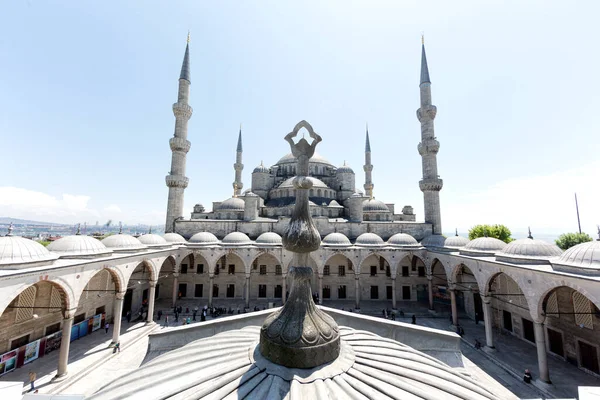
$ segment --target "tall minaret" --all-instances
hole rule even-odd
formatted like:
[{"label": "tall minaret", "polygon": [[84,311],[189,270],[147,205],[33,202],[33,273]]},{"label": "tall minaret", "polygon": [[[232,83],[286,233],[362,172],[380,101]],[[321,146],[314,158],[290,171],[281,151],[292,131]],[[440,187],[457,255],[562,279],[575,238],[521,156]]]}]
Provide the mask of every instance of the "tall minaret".
[{"label": "tall minaret", "polygon": [[188,127],[188,123],[193,111],[189,104],[189,95],[191,82],[190,77],[189,45],[190,37],[188,32],[187,43],[179,80],[178,98],[177,102],[173,104],[173,112],[176,118],[174,136],[169,141],[172,154],[171,171],[166,177],[166,184],[169,189],[165,232],[174,232],[174,221],[178,218],[183,216],[184,195],[184,191],[188,184],[189,179],[185,176],[186,164],[186,155],[190,148],[191,144],[187,139]]},{"label": "tall minaret", "polygon": [[424,204],[425,222],[433,224],[433,234],[442,234],[441,215],[440,207],[439,192],[442,188],[444,182],[438,177],[437,162],[437,155],[440,145],[435,137],[434,130],[434,120],[437,110],[431,100],[431,86],[423,38],[422,41],[422,52],[420,86],[420,107],[417,111],[417,117],[421,124],[421,141],[418,145],[418,151],[422,158],[423,179],[419,183],[420,188],[424,195]]},{"label": "tall minaret", "polygon": [[372,182],[372,174],[373,166],[371,163],[371,151],[369,137],[368,128],[367,124],[366,131],[365,158],[365,163],[364,167],[365,175],[365,182],[364,186],[365,192],[365,196],[372,198],[373,196],[373,190],[374,186]]},{"label": "tall minaret", "polygon": [[234,165],[235,175],[235,179],[233,183],[234,193],[234,197],[236,197],[240,194],[243,187],[242,178],[241,176],[244,165],[242,163],[242,155],[243,151],[242,144],[242,138],[241,123],[240,126],[236,152],[236,161]]}]

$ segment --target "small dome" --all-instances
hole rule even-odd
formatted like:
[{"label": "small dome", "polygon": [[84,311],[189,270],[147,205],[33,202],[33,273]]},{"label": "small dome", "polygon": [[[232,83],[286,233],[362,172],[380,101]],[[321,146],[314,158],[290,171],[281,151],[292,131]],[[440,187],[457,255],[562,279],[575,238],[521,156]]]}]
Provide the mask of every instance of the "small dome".
[{"label": "small dome", "polygon": [[265,167],[261,161],[261,164],[254,169],[253,172],[254,173],[269,173],[269,168]]},{"label": "small dome", "polygon": [[362,246],[381,246],[385,244],[382,238],[376,234],[372,233],[364,233],[360,235],[359,235],[356,240],[355,245]]},{"label": "small dome", "polygon": [[138,239],[140,242],[146,245],[154,245],[152,246],[160,245],[165,246],[169,244],[164,238],[156,234],[150,234],[145,234],[140,236]]},{"label": "small dome", "polygon": [[336,200],[332,200],[329,204],[328,207],[337,208],[342,208],[344,207],[340,205]]},{"label": "small dome", "polygon": [[[311,181],[313,185],[312,187],[315,188],[329,188],[324,182],[316,178],[309,176],[310,177],[306,177]],[[291,177],[286,180],[282,183],[280,184],[278,188],[293,188],[293,183],[292,183],[295,177]]]},{"label": "small dome", "polygon": [[244,194],[245,197],[259,197],[258,195],[249,190],[247,190]]},{"label": "small dome", "polygon": [[388,239],[387,244],[393,246],[418,246],[419,244],[415,238],[410,235],[403,233],[397,233]]},{"label": "small dome", "polygon": [[256,239],[256,243],[262,245],[281,245],[282,243],[282,237],[278,234],[274,232],[266,232],[262,234]]},{"label": "small dome", "polygon": [[552,262],[553,266],[553,269],[561,271],[581,274],[598,276],[600,273],[600,240],[596,240],[579,244],[568,249],[556,260]]},{"label": "small dome", "polygon": [[351,167],[347,166],[345,162],[344,165],[337,168],[336,174],[347,173],[355,174]]},{"label": "small dome", "polygon": [[93,257],[108,256],[113,252],[100,241],[90,236],[84,235],[73,235],[61,238],[49,244],[47,248],[48,250],[58,254],[62,258],[84,258]]},{"label": "small dome", "polygon": [[421,245],[425,247],[434,247],[441,248],[445,247],[446,237],[442,235],[435,234],[433,235],[427,236],[422,240],[421,241]]},{"label": "small dome", "polygon": [[469,239],[458,235],[447,237],[444,244],[445,247],[452,248],[461,248],[465,246],[469,243]]},{"label": "small dome", "polygon": [[55,254],[52,254],[46,247],[35,241],[18,236],[2,236],[0,239],[0,266],[7,266],[14,265],[18,268],[23,267],[22,264],[44,263],[51,263],[59,257]]},{"label": "small dome", "polygon": [[245,234],[241,232],[232,232],[228,234],[223,238],[222,243],[226,245],[240,245],[251,244],[251,241],[249,237]]},{"label": "small dome", "polygon": [[373,198],[371,199],[365,200],[363,203],[363,212],[385,212],[390,213],[389,209],[386,204],[379,200]]},{"label": "small dome", "polygon": [[115,234],[109,236],[105,238],[101,241],[106,247],[115,251],[132,251],[146,249],[147,247],[134,237],[130,235],[124,234]]},{"label": "small dome", "polygon": [[222,202],[218,207],[218,211],[244,211],[245,207],[245,203],[244,200],[238,197],[232,197]]},{"label": "small dome", "polygon": [[176,233],[166,233],[162,236],[167,242],[175,244],[182,244],[186,242],[186,241],[183,236],[180,235]]},{"label": "small dome", "polygon": [[336,232],[327,235],[323,238],[322,243],[323,246],[336,246],[340,247],[345,246],[351,246],[351,242],[350,241],[344,234]]},{"label": "small dome", "polygon": [[211,244],[217,244],[220,242],[219,241],[215,235],[209,232],[200,232],[195,234],[189,239],[189,243],[198,244],[208,245]]},{"label": "small dome", "polygon": [[549,258],[559,256],[562,254],[562,250],[555,245],[544,241],[531,238],[525,238],[523,239],[519,239],[509,243],[504,249],[496,254],[496,260],[501,261],[517,263],[541,263],[548,262]]},{"label": "small dome", "polygon": [[475,256],[494,256],[498,252],[503,250],[507,245],[506,243],[498,239],[490,237],[479,237],[471,241],[460,250],[460,255]]}]

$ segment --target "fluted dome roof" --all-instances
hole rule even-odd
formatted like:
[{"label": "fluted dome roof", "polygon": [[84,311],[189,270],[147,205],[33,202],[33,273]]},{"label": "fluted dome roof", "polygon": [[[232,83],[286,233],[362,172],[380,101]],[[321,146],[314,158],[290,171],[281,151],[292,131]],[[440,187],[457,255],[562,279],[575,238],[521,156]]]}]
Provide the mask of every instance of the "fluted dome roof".
[{"label": "fluted dome roof", "polygon": [[388,207],[386,204],[379,200],[372,198],[373,199],[368,199],[363,202],[363,212],[390,212]]},{"label": "fluted dome roof", "polygon": [[245,207],[245,203],[244,200],[238,197],[233,197],[224,201],[218,206],[218,210],[221,211],[244,211]]},{"label": "fluted dome roof", "polygon": [[249,326],[241,329],[224,332],[188,343],[183,346],[159,355],[140,367],[116,379],[88,398],[92,400],[105,400],[131,398],[148,400],[161,399],[205,398],[218,399],[267,399],[271,400],[290,399],[402,399],[417,398],[427,400],[452,399],[483,400],[500,398],[499,394],[491,392],[471,377],[430,356],[392,339],[385,339],[373,333],[340,326],[340,356],[330,363],[315,368],[303,369],[288,368],[273,363],[264,358],[258,349],[260,330],[259,326]]},{"label": "fluted dome roof", "polygon": [[261,161],[261,164],[255,168],[254,167],[253,173],[269,173],[269,168],[265,167]]},{"label": "fluted dome roof", "polygon": [[118,233],[118,234],[111,235],[105,238],[101,241],[106,247],[115,251],[131,251],[147,249],[147,246],[143,244],[137,239],[131,235]]},{"label": "fluted dome roof", "polygon": [[218,244],[219,242],[218,238],[213,234],[209,232],[200,232],[195,234],[189,239],[189,243],[198,244],[208,245],[209,244]]},{"label": "fluted dome roof", "polygon": [[142,243],[146,245],[151,245],[155,246],[157,245],[161,245],[165,246],[169,244],[164,238],[156,234],[154,234],[148,233],[150,234],[145,234],[138,237],[138,240]]},{"label": "fluted dome roof", "polygon": [[382,238],[376,234],[374,233],[364,233],[360,235],[359,235],[356,240],[355,245],[362,246],[381,246],[385,244]]},{"label": "fluted dome roof", "polygon": [[454,235],[456,236],[451,236],[446,238],[444,245],[445,247],[452,248],[461,248],[465,246],[469,243],[469,239],[458,235]]},{"label": "fluted dome roof", "polygon": [[185,238],[182,236],[176,233],[166,233],[162,236],[167,242],[175,244],[182,244],[186,242]]},{"label": "fluted dome roof", "polygon": [[437,234],[427,236],[422,240],[421,241],[421,245],[427,247],[431,247],[442,248],[445,246],[446,238],[445,236]]},{"label": "fluted dome roof", "polygon": [[64,237],[54,241],[48,245],[47,249],[57,254],[62,258],[87,258],[105,256],[111,255],[112,251],[105,246],[102,242],[90,236],[78,234]]},{"label": "fluted dome roof", "polygon": [[30,264],[45,263],[51,263],[58,258],[58,255],[51,253],[46,247],[35,241],[18,236],[0,236],[0,267],[9,267],[14,265],[17,268],[21,268],[26,267]]},{"label": "fluted dome roof", "polygon": [[337,174],[344,173],[350,173],[354,174],[354,172],[352,168],[344,163],[344,165],[339,167],[338,168],[336,172]]},{"label": "fluted dome roof", "polygon": [[282,243],[282,237],[278,234],[274,232],[266,232],[259,235],[260,236],[256,239],[256,243],[262,245],[281,245]]},{"label": "fluted dome roof", "polygon": [[[311,158],[309,159],[309,163],[318,163],[327,164],[331,166],[334,166],[329,161],[316,152],[315,152]],[[290,153],[288,153],[277,162],[276,165],[283,164],[296,163],[297,161],[295,157]]]},{"label": "fluted dome roof", "polygon": [[232,232],[228,234],[222,239],[222,244],[229,245],[240,245],[251,244],[251,241],[249,237],[245,234],[241,232]]},{"label": "fluted dome roof", "polygon": [[504,249],[496,254],[496,260],[499,261],[517,263],[547,263],[550,258],[562,255],[562,250],[557,246],[538,239],[528,238],[519,239],[509,243]]},{"label": "fluted dome roof", "polygon": [[322,243],[323,246],[335,246],[340,247],[347,246],[351,246],[351,242],[350,241],[344,234],[336,232],[327,235],[323,238]]},{"label": "fluted dome roof", "polygon": [[401,247],[406,246],[415,246],[419,245],[419,244],[415,238],[405,233],[397,233],[389,238],[387,242],[388,245]]},{"label": "fluted dome roof", "polygon": [[507,245],[506,243],[498,239],[490,237],[480,237],[472,240],[460,250],[460,255],[477,256],[494,256],[498,252],[503,250]]},{"label": "fluted dome roof", "polygon": [[600,276],[600,241],[598,240],[582,243],[567,249],[559,258],[552,261],[553,269],[568,272],[589,275]]},{"label": "fluted dome roof", "polygon": [[[313,188],[328,188],[328,186],[322,181],[314,177],[308,176],[310,177],[306,177],[313,183]],[[280,184],[278,188],[293,188],[293,183],[292,183],[295,176],[290,178],[289,178]]]}]

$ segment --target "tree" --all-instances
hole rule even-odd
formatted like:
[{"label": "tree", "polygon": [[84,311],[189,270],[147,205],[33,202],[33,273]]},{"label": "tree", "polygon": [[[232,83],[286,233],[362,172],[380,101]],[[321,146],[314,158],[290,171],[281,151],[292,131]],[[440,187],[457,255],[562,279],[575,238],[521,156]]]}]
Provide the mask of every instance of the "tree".
[{"label": "tree", "polygon": [[562,250],[566,250],[578,244],[588,242],[593,240],[591,236],[586,233],[565,233],[560,235],[558,239],[555,241],[556,245],[562,249]]},{"label": "tree", "polygon": [[514,240],[511,236],[511,232],[509,228],[504,225],[498,225],[500,224],[493,225],[482,224],[472,227],[469,231],[469,239],[472,240],[481,237],[491,237],[496,238],[505,242],[505,243],[509,243]]}]

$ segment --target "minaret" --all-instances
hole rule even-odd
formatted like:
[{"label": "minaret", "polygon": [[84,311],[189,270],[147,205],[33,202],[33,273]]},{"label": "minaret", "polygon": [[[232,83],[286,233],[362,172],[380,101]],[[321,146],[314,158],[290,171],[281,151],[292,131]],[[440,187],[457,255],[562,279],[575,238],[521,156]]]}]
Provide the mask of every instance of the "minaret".
[{"label": "minaret", "polygon": [[431,86],[423,38],[422,43],[422,52],[420,86],[420,107],[417,111],[417,117],[421,124],[421,141],[418,145],[418,151],[422,158],[423,179],[419,183],[420,188],[424,195],[424,206],[425,222],[433,224],[433,234],[442,234],[441,216],[439,196],[439,192],[442,188],[444,182],[438,177],[437,162],[437,155],[440,145],[435,137],[434,130],[434,120],[437,110],[431,100]]},{"label": "minaret", "polygon": [[174,232],[174,221],[178,218],[183,216],[184,194],[184,190],[188,185],[189,179],[185,176],[186,168],[186,155],[190,148],[191,144],[187,139],[188,127],[188,123],[193,111],[189,104],[189,95],[191,82],[190,77],[189,45],[190,37],[188,32],[187,43],[179,80],[178,98],[177,102],[173,104],[173,112],[176,118],[174,135],[169,142],[172,153],[171,171],[166,177],[166,184],[169,189],[165,233]]},{"label": "minaret", "polygon": [[237,197],[241,192],[243,185],[241,176],[244,165],[242,163],[242,155],[243,151],[242,144],[242,138],[241,123],[240,126],[236,152],[236,161],[234,165],[235,175],[235,179],[233,183],[234,193],[234,197]]},{"label": "minaret", "polygon": [[371,198],[373,197],[373,190],[374,186],[372,182],[372,174],[373,166],[371,163],[371,151],[369,137],[368,128],[367,124],[366,131],[365,158],[365,163],[364,167],[365,175],[365,182],[364,186],[365,192],[365,196]]}]

